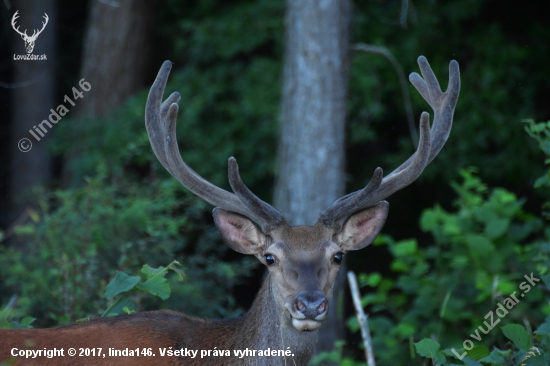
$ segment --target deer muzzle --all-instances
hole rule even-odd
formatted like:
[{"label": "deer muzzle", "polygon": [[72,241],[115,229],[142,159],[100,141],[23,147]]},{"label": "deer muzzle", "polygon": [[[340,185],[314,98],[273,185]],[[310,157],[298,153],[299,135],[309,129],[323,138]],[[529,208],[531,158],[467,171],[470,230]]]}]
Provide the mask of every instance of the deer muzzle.
[{"label": "deer muzzle", "polygon": [[301,291],[293,300],[289,301],[285,304],[291,316],[293,326],[300,331],[312,331],[318,329],[321,325],[322,321],[328,316],[328,301],[323,292],[319,291]]}]

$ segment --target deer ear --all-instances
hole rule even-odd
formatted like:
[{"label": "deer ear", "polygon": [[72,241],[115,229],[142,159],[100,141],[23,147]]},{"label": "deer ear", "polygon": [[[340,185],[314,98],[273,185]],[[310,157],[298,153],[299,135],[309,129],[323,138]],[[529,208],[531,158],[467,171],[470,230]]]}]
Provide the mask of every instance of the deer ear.
[{"label": "deer ear", "polygon": [[349,218],[342,229],[337,235],[338,244],[344,251],[357,250],[363,248],[372,243],[381,230],[386,220],[389,208],[389,204],[385,201],[381,201],[376,205],[362,211],[356,213]]},{"label": "deer ear", "polygon": [[215,208],[213,213],[215,224],[228,246],[235,251],[245,254],[261,254],[266,241],[266,237],[253,223],[253,222],[244,216],[218,208]]}]

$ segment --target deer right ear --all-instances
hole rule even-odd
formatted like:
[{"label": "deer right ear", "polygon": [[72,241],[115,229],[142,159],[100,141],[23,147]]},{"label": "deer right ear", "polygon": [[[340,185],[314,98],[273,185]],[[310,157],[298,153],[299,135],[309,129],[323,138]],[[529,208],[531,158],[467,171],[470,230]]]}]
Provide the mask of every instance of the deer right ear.
[{"label": "deer right ear", "polygon": [[374,241],[383,227],[387,217],[389,209],[389,204],[385,201],[381,201],[376,205],[354,214],[347,220],[342,229],[337,236],[338,244],[342,249],[346,251],[362,249]]},{"label": "deer right ear", "polygon": [[215,208],[213,213],[215,224],[228,246],[235,251],[245,254],[262,254],[266,239],[265,235],[255,226],[253,222],[244,216],[232,212],[226,211],[220,208]]}]

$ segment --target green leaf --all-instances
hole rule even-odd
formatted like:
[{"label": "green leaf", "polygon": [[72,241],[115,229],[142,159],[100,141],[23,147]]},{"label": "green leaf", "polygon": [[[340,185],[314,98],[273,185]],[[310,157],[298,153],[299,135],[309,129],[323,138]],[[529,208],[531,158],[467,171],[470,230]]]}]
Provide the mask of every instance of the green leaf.
[{"label": "green leaf", "polygon": [[165,271],[165,267],[160,266],[157,268],[152,267],[146,264],[142,266],[141,272],[145,274],[146,279],[149,279],[157,275],[162,274],[163,271]]},{"label": "green leaf", "polygon": [[427,338],[415,343],[414,344],[417,353],[421,356],[432,359],[437,363],[441,364],[445,362],[446,360],[445,356],[439,351],[440,345],[439,343],[431,339]]},{"label": "green leaf", "polygon": [[119,315],[125,313],[125,308],[127,308],[131,310],[135,310],[136,309],[136,305],[134,301],[127,297],[123,297],[122,299],[115,304],[110,308],[108,313],[103,315],[109,317]]},{"label": "green leaf", "polygon": [[141,272],[145,274],[146,279],[150,279],[156,276],[160,276],[164,277],[165,273],[169,270],[174,271],[178,276],[178,281],[182,281],[186,275],[183,271],[176,267],[181,266],[181,264],[177,261],[173,261],[166,267],[159,266],[158,268],[153,268],[146,264],[142,267]]},{"label": "green leaf", "polygon": [[117,295],[121,293],[126,292],[134,288],[138,284],[141,279],[139,276],[129,276],[123,272],[119,271],[116,272],[115,278],[107,285],[105,293],[105,297],[109,300],[113,299]]},{"label": "green leaf", "polygon": [[481,363],[468,357],[466,357],[462,359],[462,363],[463,361],[465,365],[472,366],[484,366]]},{"label": "green leaf", "polygon": [[501,365],[505,364],[505,358],[509,355],[511,351],[510,350],[502,351],[495,347],[491,352],[490,355],[479,360],[478,361],[482,363],[487,363],[493,365]]},{"label": "green leaf", "polygon": [[488,348],[485,346],[475,346],[474,348],[469,351],[468,352],[468,358],[472,359],[477,361],[485,357],[489,356],[490,353]]},{"label": "green leaf", "polygon": [[36,319],[37,318],[30,317],[26,317],[22,319],[20,323],[23,325],[28,326],[33,323]]},{"label": "green leaf", "polygon": [[505,234],[510,224],[510,220],[506,219],[497,218],[497,219],[490,220],[487,224],[485,228],[485,233],[489,239],[495,239]]},{"label": "green leaf", "polygon": [[169,264],[166,268],[175,272],[178,276],[178,281],[183,281],[186,276],[184,272],[178,268],[177,267],[182,265],[179,262],[174,260],[173,262]]},{"label": "green leaf", "polygon": [[489,255],[495,251],[494,245],[486,238],[481,235],[473,235],[469,234],[471,235],[466,235],[466,240],[473,253],[478,256],[483,257]]},{"label": "green leaf", "polygon": [[542,323],[534,333],[536,334],[545,335],[550,335],[550,316],[546,318],[544,323]]},{"label": "green leaf", "polygon": [[517,347],[525,351],[527,351],[531,346],[531,341],[529,335],[523,326],[516,324],[508,324],[501,328],[505,336],[509,339],[514,342]]},{"label": "green leaf", "polygon": [[416,330],[416,328],[414,325],[406,323],[399,323],[396,329],[397,334],[404,338],[408,337],[414,334]]},{"label": "green leaf", "polygon": [[159,297],[164,300],[168,298],[171,292],[169,284],[167,279],[165,279],[161,274],[156,276],[152,277],[145,282],[140,284],[135,287],[140,290],[145,291],[151,294]]},{"label": "green leaf", "polygon": [[549,288],[550,290],[550,275],[543,275],[545,276],[541,276],[541,278],[545,284],[547,288]]},{"label": "green leaf", "polygon": [[416,240],[406,240],[398,243],[394,246],[393,246],[392,250],[395,256],[399,257],[400,256],[409,256],[414,254],[417,250],[417,244]]}]

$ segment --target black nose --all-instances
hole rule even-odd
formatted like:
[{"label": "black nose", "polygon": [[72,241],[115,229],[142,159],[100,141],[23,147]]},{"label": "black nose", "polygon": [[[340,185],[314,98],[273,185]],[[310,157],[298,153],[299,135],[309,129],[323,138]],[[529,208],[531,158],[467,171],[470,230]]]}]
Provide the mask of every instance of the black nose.
[{"label": "black nose", "polygon": [[295,301],[295,309],[306,317],[306,319],[311,319],[313,320],[319,316],[327,312],[328,308],[328,303],[326,298],[321,291],[313,291],[311,292],[301,292],[296,296]]}]

